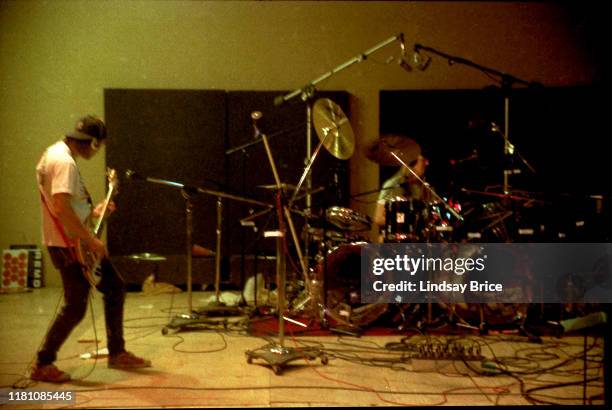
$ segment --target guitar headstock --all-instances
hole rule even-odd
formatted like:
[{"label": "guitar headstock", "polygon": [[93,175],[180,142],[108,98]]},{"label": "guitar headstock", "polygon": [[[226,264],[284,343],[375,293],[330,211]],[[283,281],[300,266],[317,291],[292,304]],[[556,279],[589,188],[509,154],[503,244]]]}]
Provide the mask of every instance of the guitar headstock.
[{"label": "guitar headstock", "polygon": [[119,182],[116,170],[112,168],[107,168],[106,174],[109,192],[116,192],[118,189]]}]

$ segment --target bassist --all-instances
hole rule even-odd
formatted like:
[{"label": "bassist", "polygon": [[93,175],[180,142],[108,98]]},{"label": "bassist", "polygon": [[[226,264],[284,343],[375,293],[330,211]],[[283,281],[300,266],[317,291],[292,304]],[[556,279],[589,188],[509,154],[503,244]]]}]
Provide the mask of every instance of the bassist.
[{"label": "bassist", "polygon": [[104,312],[109,354],[108,367],[124,369],[149,367],[151,363],[126,351],[123,335],[123,313],[125,297],[124,281],[107,258],[108,252],[103,242],[88,229],[87,220],[100,216],[102,209],[112,211],[115,205],[111,202],[94,208],[76,163],[77,158],[91,159],[106,140],[106,126],[102,120],[93,116],[86,116],[77,121],[74,131],[67,134],[65,138],[48,147],[41,157],[36,168],[37,179],[41,201],[43,242],[49,252],[52,262],[61,274],[64,293],[64,305],[49,329],[30,376],[32,380],[56,383],[68,382],[71,375],[58,369],[54,364],[59,349],[76,326],[85,316],[91,284],[87,277],[87,269],[79,259],[77,249],[85,247],[92,256],[100,262],[101,279],[96,287],[104,296]]}]

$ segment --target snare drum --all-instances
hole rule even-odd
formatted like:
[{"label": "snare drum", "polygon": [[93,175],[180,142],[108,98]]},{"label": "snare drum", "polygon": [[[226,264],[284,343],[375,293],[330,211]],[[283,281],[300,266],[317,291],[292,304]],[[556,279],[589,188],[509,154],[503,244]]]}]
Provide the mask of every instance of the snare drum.
[{"label": "snare drum", "polygon": [[423,234],[427,226],[428,216],[429,213],[428,208],[423,201],[398,197],[385,203],[385,231],[384,238],[385,242],[415,242],[423,240]]}]

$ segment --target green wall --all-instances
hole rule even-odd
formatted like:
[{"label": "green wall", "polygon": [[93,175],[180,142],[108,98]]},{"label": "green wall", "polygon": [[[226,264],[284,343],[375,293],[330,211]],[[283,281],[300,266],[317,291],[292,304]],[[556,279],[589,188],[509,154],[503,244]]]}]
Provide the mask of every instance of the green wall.
[{"label": "green wall", "polygon": [[[42,150],[72,128],[75,120],[84,113],[103,113],[103,89],[108,88],[153,88],[254,90],[293,90],[384,40],[403,31],[408,46],[418,42],[545,85],[590,84],[599,73],[587,48],[583,47],[585,33],[577,17],[555,5],[546,3],[474,2],[418,2],[158,1],[0,1],[0,249],[15,243],[40,243],[38,195],[34,180],[34,167]],[[385,65],[386,58],[400,54],[396,42],[372,55],[367,61],[348,68],[321,84],[320,89],[346,89],[355,96],[352,108],[357,150],[351,161],[353,193],[377,187],[379,167],[365,159],[361,149],[378,136],[378,90],[385,89],[479,88],[493,83],[484,74],[435,59],[427,71],[407,73],[394,62]],[[94,197],[100,199],[104,192],[104,154],[80,165]],[[59,278],[47,262],[47,285],[59,285]],[[364,204],[355,204],[355,208],[367,214],[373,211]]]}]

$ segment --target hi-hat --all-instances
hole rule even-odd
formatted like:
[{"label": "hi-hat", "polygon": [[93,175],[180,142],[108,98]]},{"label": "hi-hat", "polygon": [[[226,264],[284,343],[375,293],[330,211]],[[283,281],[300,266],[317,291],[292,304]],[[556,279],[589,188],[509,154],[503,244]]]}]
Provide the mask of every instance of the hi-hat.
[{"label": "hi-hat", "polygon": [[156,254],[145,252],[146,253],[132,254],[127,256],[127,258],[136,260],[151,261],[165,261],[167,258],[164,256]]},{"label": "hi-hat", "polygon": [[344,160],[348,159],[353,155],[355,146],[353,130],[348,119],[340,107],[330,99],[322,98],[316,101],[313,107],[313,121],[316,132],[320,140],[331,155],[339,159]]},{"label": "hi-hat", "polygon": [[367,158],[383,166],[397,166],[401,165],[392,154],[393,153],[399,156],[402,160],[408,164],[418,159],[421,153],[421,149],[418,143],[412,139],[406,136],[390,134],[381,136],[378,140],[368,146],[366,153]]}]

